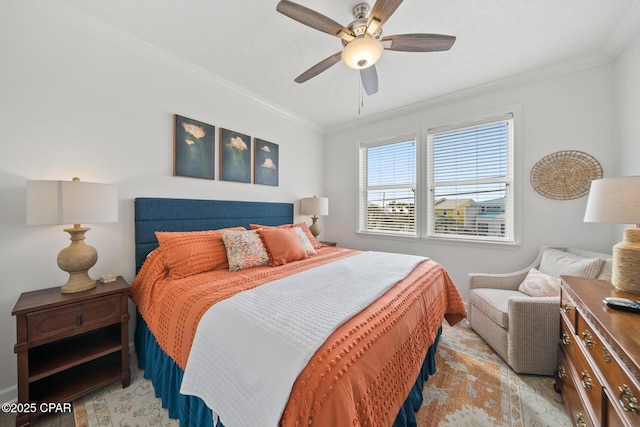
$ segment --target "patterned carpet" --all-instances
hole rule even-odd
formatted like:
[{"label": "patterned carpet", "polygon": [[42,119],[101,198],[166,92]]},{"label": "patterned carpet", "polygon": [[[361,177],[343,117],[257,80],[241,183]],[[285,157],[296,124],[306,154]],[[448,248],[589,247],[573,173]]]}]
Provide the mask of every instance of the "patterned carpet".
[{"label": "patterned carpet", "polygon": [[[437,354],[438,372],[426,383],[423,391],[424,403],[417,415],[418,427],[500,426],[522,427],[571,426],[560,395],[553,391],[553,378],[547,377],[516,375],[469,327],[446,327],[446,321]],[[145,380],[139,370],[133,368],[131,385],[124,389],[117,383],[74,403],[76,427],[151,427],[178,426],[179,422],[168,418],[167,412],[155,396],[150,381]],[[132,368],[138,365],[132,360]]]}]

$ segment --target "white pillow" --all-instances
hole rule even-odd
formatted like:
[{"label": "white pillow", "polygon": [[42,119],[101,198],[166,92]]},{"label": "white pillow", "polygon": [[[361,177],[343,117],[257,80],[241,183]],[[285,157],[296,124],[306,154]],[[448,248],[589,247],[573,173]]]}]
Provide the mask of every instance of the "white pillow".
[{"label": "white pillow", "polygon": [[601,270],[604,260],[597,258],[588,258],[567,252],[555,249],[546,249],[543,254],[539,269],[540,272],[559,278],[561,275],[565,275],[581,277],[592,279],[597,278]]},{"label": "white pillow", "polygon": [[301,227],[294,227],[294,229],[300,241],[308,255],[316,255],[317,253],[310,241],[304,232]]},{"label": "white pillow", "polygon": [[532,267],[524,280],[519,287],[519,291],[527,295],[534,297],[545,297],[560,296],[560,287],[561,279],[545,274]]}]

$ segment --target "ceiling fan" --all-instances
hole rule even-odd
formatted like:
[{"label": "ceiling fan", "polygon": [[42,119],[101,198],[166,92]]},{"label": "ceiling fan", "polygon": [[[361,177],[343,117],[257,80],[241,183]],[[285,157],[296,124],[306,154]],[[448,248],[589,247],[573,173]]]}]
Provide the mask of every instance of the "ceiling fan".
[{"label": "ceiling fan", "polygon": [[456,40],[454,36],[435,34],[402,34],[382,37],[382,26],[401,4],[403,0],[377,0],[369,13],[369,5],[365,3],[358,3],[352,10],[355,20],[346,27],[319,13],[306,7],[287,0],[280,0],[277,6],[277,11],[307,26],[340,38],[344,47],[343,50],[332,55],[313,66],[296,78],[295,82],[302,83],[316,76],[342,60],[345,64],[351,68],[360,70],[361,81],[366,93],[372,95],[378,92],[378,79],[375,64],[385,50],[412,52],[448,51]]}]

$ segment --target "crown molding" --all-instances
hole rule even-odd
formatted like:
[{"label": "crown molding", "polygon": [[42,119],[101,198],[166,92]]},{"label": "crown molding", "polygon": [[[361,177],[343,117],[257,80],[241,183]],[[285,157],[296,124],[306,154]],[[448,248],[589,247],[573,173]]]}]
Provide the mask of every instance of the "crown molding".
[{"label": "crown molding", "polygon": [[92,35],[108,43],[115,45],[128,51],[200,82],[240,97],[249,103],[255,106],[319,134],[325,134],[325,129],[321,126],[223,78],[134,36],[56,0],[11,0],[12,2],[25,8],[85,33]]},{"label": "crown molding", "polygon": [[613,62],[617,57],[624,49],[638,32],[640,29],[640,0],[636,0],[632,5],[616,27],[604,45],[604,49]]},{"label": "crown molding", "polygon": [[404,106],[360,119],[331,127],[326,130],[326,135],[330,135],[402,116],[419,113],[426,110],[445,106],[454,103],[501,91],[512,89],[545,80],[611,63],[612,61],[609,55],[598,53],[574,62],[558,64],[483,84]]}]

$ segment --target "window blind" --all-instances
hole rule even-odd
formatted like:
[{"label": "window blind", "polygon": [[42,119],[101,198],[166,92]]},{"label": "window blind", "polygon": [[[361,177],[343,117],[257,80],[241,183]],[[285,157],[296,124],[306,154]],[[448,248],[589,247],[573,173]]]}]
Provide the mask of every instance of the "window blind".
[{"label": "window blind", "polygon": [[360,144],[360,192],[359,215],[359,231],[374,233],[408,235],[416,236],[416,210],[415,197],[416,175],[416,143],[415,136],[382,142]]},{"label": "window blind", "polygon": [[509,114],[477,122],[427,130],[428,158],[428,188],[430,193],[428,199],[428,236],[460,239],[487,240],[513,242],[514,225],[513,216],[513,115]]}]

